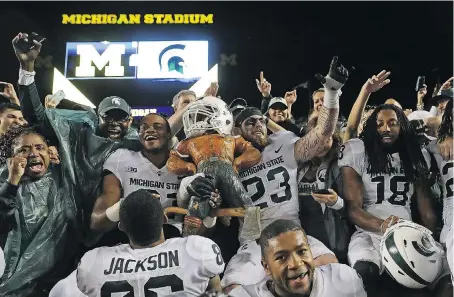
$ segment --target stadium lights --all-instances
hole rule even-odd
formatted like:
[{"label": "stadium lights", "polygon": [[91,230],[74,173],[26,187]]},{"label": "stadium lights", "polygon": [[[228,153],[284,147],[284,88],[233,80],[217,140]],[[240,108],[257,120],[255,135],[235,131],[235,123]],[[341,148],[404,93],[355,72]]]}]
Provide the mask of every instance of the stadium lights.
[{"label": "stadium lights", "polygon": [[81,92],[60,72],[54,67],[53,87],[52,92],[54,95],[57,91],[62,90],[65,94],[68,100],[84,105],[94,108],[96,108],[96,106]]},{"label": "stadium lights", "polygon": [[214,82],[218,82],[218,64],[215,64],[210,70],[193,85],[189,90],[194,91],[196,95],[196,97],[202,97],[207,89],[213,81]]}]

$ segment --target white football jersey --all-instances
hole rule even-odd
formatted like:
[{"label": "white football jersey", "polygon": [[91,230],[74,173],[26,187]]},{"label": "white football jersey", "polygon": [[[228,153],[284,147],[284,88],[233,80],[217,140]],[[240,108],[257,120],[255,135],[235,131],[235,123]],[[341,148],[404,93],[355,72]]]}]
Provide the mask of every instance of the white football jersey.
[{"label": "white football jersey", "polygon": [[[367,297],[362,281],[354,269],[343,264],[334,263],[315,268],[314,281],[311,292],[309,296],[314,297]],[[233,289],[228,295],[232,297],[275,297],[268,288],[267,281],[264,281],[257,284],[248,286],[239,286]]]},{"label": "white football jersey", "polygon": [[49,294],[49,297],[87,297],[86,295],[81,292],[80,291],[77,286],[77,280],[76,276],[77,270],[74,270],[68,277],[59,281],[52,289]]},{"label": "white football jersey", "polygon": [[[394,215],[406,220],[411,220],[410,201],[414,191],[414,187],[412,183],[407,181],[401,161],[398,153],[392,154],[392,166],[398,171],[390,175],[386,174],[372,176],[367,172],[368,162],[363,141],[356,138],[348,140],[341,148],[338,162],[339,168],[346,167],[350,167],[356,171],[362,179],[364,187],[363,209],[375,216],[381,219],[385,219],[391,215]],[[423,154],[427,163],[430,167],[430,157],[427,151],[423,149]]]},{"label": "white football jersey", "polygon": [[300,139],[293,133],[286,130],[270,135],[271,143],[263,149],[261,162],[257,165],[245,170],[239,172],[239,177],[255,205],[261,207],[261,220],[262,228],[264,228],[275,220],[284,218],[297,221],[299,224],[299,219],[298,215],[299,211],[297,177],[298,166],[294,156],[294,150],[295,142]]},{"label": "white football jersey", "polygon": [[436,140],[434,140],[426,147],[433,155],[436,161],[439,172],[441,177],[441,181],[443,190],[443,215],[444,229],[439,239],[443,242],[452,223],[453,219],[453,200],[454,196],[453,193],[454,189],[453,185],[454,181],[454,170],[453,168],[454,164],[454,160],[445,161],[441,155],[440,155],[436,144]]},{"label": "white football jersey", "polygon": [[146,297],[151,295],[157,297],[173,295],[199,296],[204,293],[209,283],[210,279],[220,274],[224,269],[224,262],[219,247],[210,239],[198,236],[191,236],[184,238],[176,238],[170,239],[155,247],[139,249],[132,249],[129,244],[120,245],[112,247],[103,247],[92,250],[86,253],[81,260],[77,269],[77,285],[80,291],[89,297],[122,296]]},{"label": "white football jersey", "polygon": [[[159,194],[163,208],[171,206],[177,206],[176,197],[180,184],[182,178],[168,171],[166,166],[159,169],[146,158],[141,152],[137,152],[126,149],[118,149],[109,156],[105,161],[103,169],[112,172],[121,182],[123,193],[122,197],[126,197],[131,193],[140,189],[145,189],[155,194]],[[179,215],[176,219],[179,222],[183,221]],[[169,223],[174,223],[174,217],[171,217]]]}]

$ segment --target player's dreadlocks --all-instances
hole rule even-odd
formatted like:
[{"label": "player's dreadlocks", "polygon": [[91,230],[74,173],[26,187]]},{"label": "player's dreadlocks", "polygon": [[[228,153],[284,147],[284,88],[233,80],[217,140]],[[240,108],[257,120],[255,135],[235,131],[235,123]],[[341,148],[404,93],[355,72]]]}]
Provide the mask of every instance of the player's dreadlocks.
[{"label": "player's dreadlocks", "polygon": [[453,106],[453,99],[450,99],[447,104],[443,116],[442,121],[439,127],[438,132],[438,142],[442,142],[448,137],[453,136],[453,112],[452,114]]},{"label": "player's dreadlocks", "polygon": [[33,134],[37,135],[41,137],[46,144],[47,142],[41,134],[37,132],[33,126],[20,126],[18,127],[14,127],[7,130],[5,134],[0,137],[0,165],[5,165],[7,159],[13,156],[13,149],[17,142],[21,136]]},{"label": "player's dreadlocks", "polygon": [[382,104],[377,107],[367,120],[363,130],[359,138],[363,140],[368,161],[368,165],[367,172],[373,176],[380,174],[389,174],[396,173],[396,169],[392,167],[391,158],[391,154],[384,149],[381,140],[381,136],[377,129],[377,116],[380,111],[385,110],[392,110],[396,113],[400,128],[400,132],[399,137],[395,144],[397,145],[398,151],[406,177],[409,182],[421,181],[425,182],[429,174],[426,162],[422,153],[420,144],[418,143],[415,131],[411,127],[409,121],[402,110],[394,105]]}]

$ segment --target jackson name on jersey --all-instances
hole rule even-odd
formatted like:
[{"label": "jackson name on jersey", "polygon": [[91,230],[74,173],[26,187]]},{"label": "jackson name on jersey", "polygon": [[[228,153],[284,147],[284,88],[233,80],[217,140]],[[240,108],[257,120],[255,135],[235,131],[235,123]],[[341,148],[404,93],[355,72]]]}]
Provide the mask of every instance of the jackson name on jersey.
[{"label": "jackson name on jersey", "polygon": [[297,174],[298,166],[294,156],[294,147],[295,143],[299,138],[291,132],[287,131],[275,133],[270,136],[271,143],[265,147],[262,153],[262,159],[260,164],[239,172],[239,177],[252,200],[255,206],[259,206],[261,210],[262,229],[276,219],[285,218],[294,220],[298,220],[298,213],[299,209],[298,202]]},{"label": "jackson name on jersey", "polygon": [[[394,215],[407,220],[411,220],[410,201],[414,191],[414,187],[412,183],[407,181],[401,161],[398,153],[392,154],[392,165],[396,172],[391,175],[384,174],[373,176],[367,173],[368,163],[363,141],[359,139],[351,139],[342,146],[340,150],[338,164],[340,168],[345,167],[350,167],[356,171],[361,178],[364,186],[363,209],[375,216],[381,219],[385,219],[391,215]],[[423,154],[427,164],[430,164],[430,157],[427,151],[423,149]]]},{"label": "jackson name on jersey", "polygon": [[155,247],[139,249],[132,249],[129,244],[120,245],[112,247],[101,247],[88,252],[82,258],[77,269],[77,285],[80,291],[90,297],[116,296],[112,293],[123,293],[123,295],[145,297],[151,292],[153,296],[159,297],[184,292],[188,296],[199,296],[204,293],[211,278],[221,273],[224,268],[224,262],[219,248],[212,240],[198,236],[190,236],[185,238],[178,238],[170,239]]},{"label": "jackson name on jersey", "polygon": [[118,149],[109,156],[105,162],[104,169],[110,171],[120,180],[123,191],[123,198],[135,191],[141,189],[146,189],[155,194],[159,194],[163,208],[176,205],[176,196],[181,181],[181,177],[169,172],[166,166],[160,169],[153,165],[141,152],[137,152],[125,149]]}]

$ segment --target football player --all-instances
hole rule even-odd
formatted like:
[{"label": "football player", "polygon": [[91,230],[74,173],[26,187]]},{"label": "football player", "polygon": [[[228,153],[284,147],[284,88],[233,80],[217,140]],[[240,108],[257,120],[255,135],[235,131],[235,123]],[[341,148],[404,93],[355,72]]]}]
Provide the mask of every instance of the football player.
[{"label": "football player", "polygon": [[239,297],[274,297],[297,296],[326,297],[367,297],[361,280],[355,270],[344,264],[333,263],[316,268],[306,234],[297,222],[286,220],[276,220],[264,229],[260,238],[260,243],[262,254],[262,264],[267,274],[271,278],[257,284],[245,286],[238,286],[231,291],[228,296]]},{"label": "football player", "polygon": [[443,228],[440,237],[440,242],[446,246],[448,262],[452,272],[453,266],[452,267],[453,256],[453,231],[452,227],[453,221],[453,194],[454,168],[453,170],[454,160],[444,160],[437,144],[443,142],[448,138],[453,136],[453,99],[450,99],[447,104],[445,111],[443,115],[442,122],[438,130],[438,138],[436,141],[432,141],[428,146],[428,150],[434,155],[440,174],[444,190],[443,191]]},{"label": "football player", "polygon": [[379,246],[381,239],[387,228],[396,223],[399,218],[411,221],[410,200],[415,192],[418,209],[422,222],[430,230],[434,230],[435,224],[435,215],[427,194],[430,158],[427,151],[421,149],[416,136],[402,110],[394,105],[379,105],[365,123],[364,129],[359,139],[352,139],[341,146],[338,164],[341,169],[344,189],[343,196],[347,203],[348,214],[352,222],[357,226],[357,230],[353,235],[349,245],[348,258],[350,264],[361,276],[369,296],[373,296],[378,292],[376,288],[378,276],[383,270]]},{"label": "football player", "polygon": [[[239,173],[239,177],[255,205],[261,207],[261,224],[263,229],[277,219],[286,218],[300,224],[299,217],[298,190],[297,183],[298,165],[311,159],[326,149],[325,144],[332,136],[335,129],[339,110],[339,102],[340,90],[348,78],[348,72],[343,66],[337,67],[337,57],[334,57],[328,75],[324,77],[318,76],[325,87],[325,93],[323,106],[320,110],[318,122],[315,128],[301,138],[288,131],[283,131],[267,136],[267,120],[257,108],[247,107],[238,114],[235,121],[234,134],[240,135],[262,152],[262,159],[259,164]],[[250,285],[260,282],[266,275],[260,264],[261,258],[260,248],[255,241],[243,242],[236,255],[229,261],[222,281],[222,285],[226,293],[236,285]],[[320,242],[314,238],[309,237],[309,243],[318,265],[329,263],[337,261],[333,253]]]},{"label": "football player", "polygon": [[444,225],[440,237],[440,243],[445,244],[447,235],[452,223],[453,217],[453,185],[454,177],[453,179],[454,169],[453,170],[454,160],[444,160],[440,154],[437,144],[442,142],[447,138],[453,136],[453,119],[452,117],[453,101],[452,99],[448,101],[445,111],[443,115],[442,122],[438,130],[438,138],[430,143],[427,147],[429,151],[434,155],[439,171],[443,188],[443,221]]},{"label": "football player", "polygon": [[212,240],[198,236],[190,236],[182,238],[165,239],[162,227],[166,220],[161,204],[158,199],[153,199],[152,194],[146,190],[142,189],[134,192],[127,196],[121,204],[119,212],[119,228],[126,233],[129,239],[129,244],[118,245],[113,247],[102,247],[87,252],[82,258],[77,269],[76,277],[79,290],[89,297],[110,296],[114,293],[135,296],[147,296],[151,294],[158,297],[174,294],[184,293],[188,296],[199,296],[209,289],[220,290],[220,283],[219,274],[224,270],[224,262],[219,248]]},{"label": "football player", "polygon": [[[168,144],[171,138],[170,128],[167,120],[158,114],[149,114],[140,120],[139,136],[142,147],[142,151],[134,151],[126,149],[119,149],[111,154],[106,160],[104,164],[104,168],[103,193],[97,198],[91,218],[91,229],[98,232],[106,232],[116,227],[119,219],[119,209],[122,201],[121,197],[125,197],[134,191],[140,189],[147,189],[155,198],[159,198],[164,208],[169,206],[176,205],[176,194],[178,190],[181,179],[176,175],[168,172],[166,165],[167,160],[169,156],[169,148]],[[181,219],[178,221],[169,221],[181,231]],[[115,244],[119,242],[111,242]]]}]

